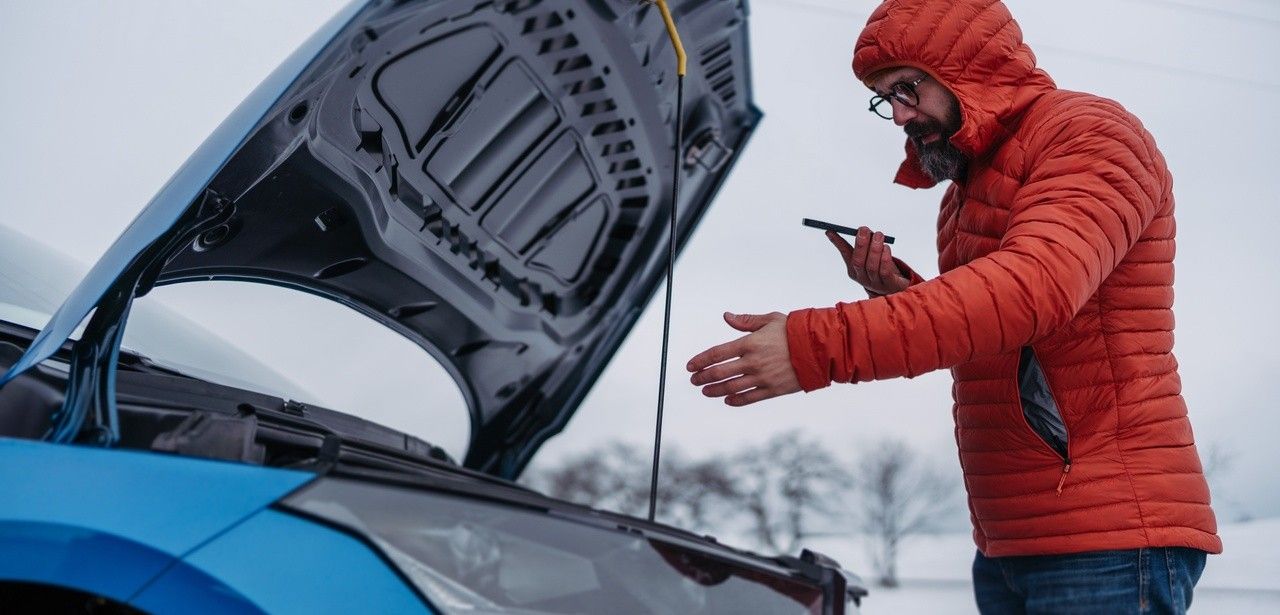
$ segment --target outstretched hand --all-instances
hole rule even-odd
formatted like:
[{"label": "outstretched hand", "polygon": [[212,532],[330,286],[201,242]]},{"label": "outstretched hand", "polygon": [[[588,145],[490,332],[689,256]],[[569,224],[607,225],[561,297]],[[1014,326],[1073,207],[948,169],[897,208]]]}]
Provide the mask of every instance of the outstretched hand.
[{"label": "outstretched hand", "polygon": [[692,373],[691,382],[695,385],[703,386],[703,393],[709,397],[724,397],[726,405],[741,406],[802,390],[790,361],[786,330],[786,315],[778,312],[760,315],[726,313],[723,318],[731,327],[749,334],[735,340],[711,348],[699,354],[689,361],[686,368]]},{"label": "outstretched hand", "polygon": [[845,264],[849,278],[862,286],[872,296],[896,293],[909,287],[910,280],[902,274],[893,259],[890,247],[884,243],[884,235],[880,232],[872,232],[865,226],[859,228],[853,245],[833,231],[827,231],[826,236],[836,248]]}]

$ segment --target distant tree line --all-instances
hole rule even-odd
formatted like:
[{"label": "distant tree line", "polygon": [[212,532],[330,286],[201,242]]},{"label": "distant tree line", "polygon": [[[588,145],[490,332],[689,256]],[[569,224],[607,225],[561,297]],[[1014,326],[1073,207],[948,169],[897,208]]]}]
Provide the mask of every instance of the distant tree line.
[{"label": "distant tree line", "polygon": [[[883,440],[863,450],[849,466],[818,441],[792,430],[730,454],[692,459],[677,449],[663,450],[657,508],[659,521],[693,532],[749,536],[755,549],[778,554],[795,554],[811,538],[836,534],[860,535],[864,539],[877,583],[887,587],[898,584],[897,560],[901,544],[912,535],[933,531],[955,508],[959,482],[945,475],[901,441]],[[522,482],[551,496],[633,516],[647,516],[652,452],[628,444],[612,442],[561,460],[556,466],[528,471]]]}]

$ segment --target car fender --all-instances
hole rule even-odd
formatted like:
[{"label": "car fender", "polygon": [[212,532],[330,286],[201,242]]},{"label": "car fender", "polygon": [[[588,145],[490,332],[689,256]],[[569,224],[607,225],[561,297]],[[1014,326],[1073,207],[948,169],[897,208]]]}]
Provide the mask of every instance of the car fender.
[{"label": "car fender", "polygon": [[200,547],[314,478],[315,474],[149,452],[108,449],[0,438],[0,535],[0,581],[33,582],[81,590],[125,601],[151,580]]},{"label": "car fender", "polygon": [[150,613],[212,614],[254,612],[323,614],[372,613],[434,613],[387,562],[363,541],[343,531],[283,511],[268,509],[256,514],[184,558],[182,564],[165,573],[130,601],[130,605]]}]

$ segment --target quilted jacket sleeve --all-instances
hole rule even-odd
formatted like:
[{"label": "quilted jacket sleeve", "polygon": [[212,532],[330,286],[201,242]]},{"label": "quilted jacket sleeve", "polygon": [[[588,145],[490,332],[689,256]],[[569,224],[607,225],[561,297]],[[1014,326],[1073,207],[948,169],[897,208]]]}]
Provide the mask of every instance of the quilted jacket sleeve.
[{"label": "quilted jacket sleeve", "polygon": [[896,294],[827,308],[798,310],[789,315],[787,325],[790,356],[801,386],[808,392],[835,382],[857,382],[915,375],[1014,350],[1049,334],[1069,322],[1131,248],[1156,214],[1171,181],[1153,141],[1132,116],[1109,104],[1080,105],[1044,123],[1025,139],[1031,172],[1012,199],[1008,226],[998,250]]}]

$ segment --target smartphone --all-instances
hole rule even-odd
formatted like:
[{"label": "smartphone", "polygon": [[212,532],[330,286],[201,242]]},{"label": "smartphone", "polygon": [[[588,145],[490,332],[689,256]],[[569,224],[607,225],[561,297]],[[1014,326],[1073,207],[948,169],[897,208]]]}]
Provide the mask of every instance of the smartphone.
[{"label": "smartphone", "polygon": [[[802,220],[803,225],[814,228],[833,231],[837,233],[854,236],[858,233],[857,229],[808,218]],[[885,234],[884,239],[884,243],[889,244],[894,244],[894,238]]]}]

